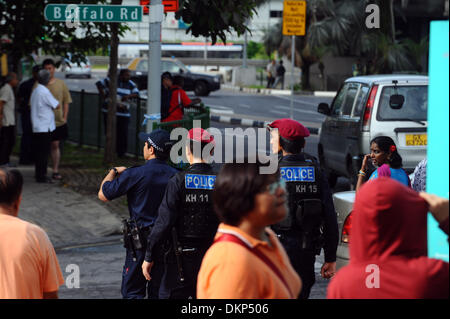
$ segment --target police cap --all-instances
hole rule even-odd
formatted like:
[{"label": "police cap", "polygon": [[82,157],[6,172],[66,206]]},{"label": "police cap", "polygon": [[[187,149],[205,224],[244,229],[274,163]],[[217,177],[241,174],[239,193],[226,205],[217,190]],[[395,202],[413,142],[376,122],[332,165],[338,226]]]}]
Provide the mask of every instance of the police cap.
[{"label": "police cap", "polygon": [[165,152],[169,149],[172,144],[170,141],[170,136],[169,132],[166,131],[161,129],[156,129],[158,130],[155,130],[150,133],[141,132],[139,135],[139,139],[142,141],[149,143],[149,145],[154,147],[157,150],[161,152]]},{"label": "police cap", "polygon": [[295,140],[301,138],[309,137],[310,135],[309,130],[297,121],[290,119],[286,118],[284,119],[280,119],[275,121],[268,125],[269,129],[277,128],[280,136],[288,140]]}]

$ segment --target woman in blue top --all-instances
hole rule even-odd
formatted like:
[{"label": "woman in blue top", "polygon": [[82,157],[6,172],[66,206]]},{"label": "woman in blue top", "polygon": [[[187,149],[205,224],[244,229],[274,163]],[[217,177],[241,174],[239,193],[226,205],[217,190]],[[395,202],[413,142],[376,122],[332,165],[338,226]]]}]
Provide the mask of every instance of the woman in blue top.
[{"label": "woman in blue top", "polygon": [[358,180],[356,188],[357,192],[365,181],[366,173],[368,164],[368,160],[371,160],[373,165],[378,168],[370,176],[369,180],[375,179],[381,176],[390,177],[407,186],[410,186],[410,181],[408,176],[402,167],[402,159],[393,140],[389,137],[381,136],[373,139],[370,144],[371,153],[364,156],[364,157],[361,169],[358,174]]}]

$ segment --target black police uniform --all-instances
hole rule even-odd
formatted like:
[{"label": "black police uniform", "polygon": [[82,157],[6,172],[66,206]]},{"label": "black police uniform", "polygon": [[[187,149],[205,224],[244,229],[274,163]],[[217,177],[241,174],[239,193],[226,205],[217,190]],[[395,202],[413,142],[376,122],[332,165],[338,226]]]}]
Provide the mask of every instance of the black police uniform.
[{"label": "black police uniform", "polygon": [[[164,195],[167,184],[170,178],[179,171],[171,167],[164,161],[157,159],[152,159],[142,166],[130,168],[126,170],[117,178],[112,181],[104,183],[102,190],[104,195],[108,200],[112,200],[126,194],[131,220],[135,221],[140,231],[142,245],[141,249],[133,251],[131,248],[127,248],[125,264],[123,268],[122,282],[122,286],[121,290],[123,298],[129,299],[138,298],[145,298],[147,286],[148,297],[152,299],[158,299],[159,283],[163,269],[162,267],[155,267],[152,271],[152,278],[154,278],[149,285],[142,273],[142,264],[144,260],[146,248],[146,239],[153,226],[157,216],[158,208]],[[133,259],[135,253],[136,260]]]},{"label": "black police uniform", "polygon": [[315,158],[305,153],[283,156],[279,163],[281,176],[286,182],[288,197],[289,214],[286,219],[272,227],[279,237],[287,253],[294,268],[300,276],[303,282],[303,287],[299,299],[307,299],[315,280],[315,255],[319,255],[323,246],[325,254],[325,262],[335,262],[338,239],[338,229],[336,215],[328,183]]},{"label": "black police uniform", "polygon": [[[203,256],[212,243],[218,227],[219,221],[213,210],[212,201],[212,193],[218,169],[209,164],[199,163],[190,166],[186,171],[180,172],[169,181],[165,195],[158,212],[158,216],[153,229],[148,239],[147,252],[145,260],[149,262],[154,261],[155,248],[166,240],[170,241],[171,249],[165,253],[165,271],[161,282],[160,299],[187,299],[196,297],[196,291],[197,277]],[[179,251],[177,255],[174,250]]]}]

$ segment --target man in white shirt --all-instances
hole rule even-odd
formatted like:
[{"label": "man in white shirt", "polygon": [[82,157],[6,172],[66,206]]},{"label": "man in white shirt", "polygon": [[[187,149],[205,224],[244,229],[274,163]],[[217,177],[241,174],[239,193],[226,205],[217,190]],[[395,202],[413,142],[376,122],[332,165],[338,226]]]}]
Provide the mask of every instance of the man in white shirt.
[{"label": "man in white shirt", "polygon": [[17,74],[10,72],[6,77],[6,83],[0,90],[0,166],[12,166],[9,160],[9,158],[15,143],[15,100],[14,89],[18,83]]},{"label": "man in white shirt", "polygon": [[35,157],[35,178],[38,183],[51,183],[51,179],[47,178],[47,171],[48,157],[50,153],[50,148],[52,135],[51,134],[55,129],[55,118],[53,110],[60,107],[58,100],[55,99],[47,87],[50,79],[50,73],[44,69],[39,71],[38,76],[38,86],[34,89],[30,99],[31,111],[31,118],[33,134],[33,146]]}]

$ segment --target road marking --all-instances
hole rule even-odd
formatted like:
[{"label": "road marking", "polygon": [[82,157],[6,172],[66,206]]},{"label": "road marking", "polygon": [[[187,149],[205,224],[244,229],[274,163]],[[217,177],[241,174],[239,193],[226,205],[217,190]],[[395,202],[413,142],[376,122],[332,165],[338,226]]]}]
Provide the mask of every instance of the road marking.
[{"label": "road marking", "polygon": [[[295,100],[294,98],[294,103],[310,105],[314,106],[318,106],[318,103],[314,103],[300,100]],[[281,99],[282,99],[286,100],[291,101],[291,98],[286,97],[282,96],[275,96],[277,97]]]},{"label": "road marking", "polygon": [[271,113],[279,114],[284,115],[288,114],[287,113],[287,112],[275,110],[270,110]]},{"label": "road marking", "polygon": [[240,106],[247,108],[251,108],[251,106],[244,104],[240,104]]},{"label": "road marking", "polygon": [[[292,109],[296,112],[310,114],[318,115],[319,113],[315,111],[304,110],[302,109],[294,108]],[[290,111],[291,108],[286,106],[277,105],[273,106],[276,108],[285,110]]]},{"label": "road marking", "polygon": [[210,108],[210,112],[212,113],[219,114],[234,114],[234,111],[232,110],[228,110],[220,109]]}]

